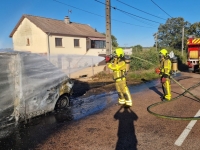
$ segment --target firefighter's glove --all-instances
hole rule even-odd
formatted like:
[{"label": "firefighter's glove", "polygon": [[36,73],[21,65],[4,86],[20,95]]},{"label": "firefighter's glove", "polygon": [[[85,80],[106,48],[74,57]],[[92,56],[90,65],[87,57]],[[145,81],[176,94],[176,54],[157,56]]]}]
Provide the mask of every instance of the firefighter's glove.
[{"label": "firefighter's glove", "polygon": [[106,63],[110,62],[111,61],[111,57],[110,56],[106,56],[105,59]]},{"label": "firefighter's glove", "polygon": [[156,74],[160,74],[160,69],[158,68],[156,68],[155,71]]}]

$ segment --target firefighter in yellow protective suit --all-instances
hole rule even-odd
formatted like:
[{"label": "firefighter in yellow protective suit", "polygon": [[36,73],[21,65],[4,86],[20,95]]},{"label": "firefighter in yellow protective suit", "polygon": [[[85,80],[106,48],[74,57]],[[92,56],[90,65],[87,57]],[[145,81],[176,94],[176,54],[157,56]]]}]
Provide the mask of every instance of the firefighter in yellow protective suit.
[{"label": "firefighter in yellow protective suit", "polygon": [[122,105],[124,105],[130,107],[132,106],[132,100],[130,92],[128,86],[127,88],[126,80],[126,76],[125,78],[126,72],[126,65],[125,61],[124,52],[122,48],[118,48],[114,51],[114,55],[112,61],[107,61],[107,65],[112,71],[113,69],[113,78],[115,81],[116,91],[117,89],[118,95],[118,103]]},{"label": "firefighter in yellow protective suit", "polygon": [[163,92],[164,94],[162,98],[163,101],[167,101],[171,100],[171,88],[170,81],[171,65],[171,61],[169,56],[168,55],[168,51],[166,49],[162,49],[162,51],[161,49],[159,53],[160,63],[160,67],[155,70],[157,74],[159,74],[161,76],[161,80]]}]

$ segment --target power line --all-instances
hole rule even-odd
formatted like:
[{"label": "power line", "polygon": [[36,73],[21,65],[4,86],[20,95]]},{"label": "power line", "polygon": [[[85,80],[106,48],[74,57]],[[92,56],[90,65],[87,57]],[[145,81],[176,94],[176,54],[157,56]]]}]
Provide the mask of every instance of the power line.
[{"label": "power line", "polygon": [[131,15],[127,14],[126,15],[138,21],[143,23],[152,27],[156,27],[155,26],[149,23],[145,22],[142,20],[140,20]]},{"label": "power line", "polygon": [[93,13],[86,10],[81,9],[76,7],[62,2],[56,0],[52,0],[54,1],[64,5],[66,5],[79,10],[89,13],[95,15],[102,17],[105,17],[98,14]]},{"label": "power line", "polygon": [[172,17],[159,6],[152,0],[151,1],[158,7],[169,16],[172,18]]},{"label": "power line", "polygon": [[[76,7],[62,2],[56,0],[52,0],[54,1],[67,6],[80,10],[94,15],[105,18],[105,16],[104,16],[90,12],[86,10],[81,9]],[[118,20],[114,19],[110,19],[112,20],[126,24],[127,24],[140,27],[148,28],[152,28],[154,27],[150,27],[138,25],[130,23],[125,22]]]},{"label": "power line", "polygon": [[[142,19],[150,21],[156,23],[163,24],[159,22],[158,22],[148,19],[135,15],[131,13],[125,11],[117,8],[110,5],[111,8],[118,10],[124,13],[132,15]],[[106,4],[97,0],[94,0],[102,4],[106,5]]]},{"label": "power line", "polygon": [[139,9],[134,7],[130,5],[125,3],[118,0],[117,1],[125,5],[137,10],[147,14],[155,17],[158,18],[165,20],[167,20],[158,16],[156,16],[154,15]]},{"label": "power line", "polygon": [[132,18],[147,25],[150,25],[151,27],[155,27],[155,26],[151,24],[138,19],[133,16],[129,14],[125,14]]},{"label": "power line", "polygon": [[[137,25],[130,23],[125,22],[113,19],[111,19],[111,20],[119,22],[126,24],[132,25],[140,27],[151,28],[155,28],[153,27],[149,27],[145,26]],[[156,26],[156,28],[157,28],[157,27]]]}]

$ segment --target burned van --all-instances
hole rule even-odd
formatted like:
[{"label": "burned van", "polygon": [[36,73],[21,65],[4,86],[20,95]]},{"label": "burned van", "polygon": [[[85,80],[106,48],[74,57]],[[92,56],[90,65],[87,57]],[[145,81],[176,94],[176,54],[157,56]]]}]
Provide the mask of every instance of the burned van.
[{"label": "burned van", "polygon": [[0,52],[0,115],[0,121],[2,126],[8,122],[12,121],[17,122],[29,119],[36,116],[58,109],[69,106],[69,98],[72,92],[73,83],[68,76],[44,57],[37,54],[30,53],[26,52]]}]

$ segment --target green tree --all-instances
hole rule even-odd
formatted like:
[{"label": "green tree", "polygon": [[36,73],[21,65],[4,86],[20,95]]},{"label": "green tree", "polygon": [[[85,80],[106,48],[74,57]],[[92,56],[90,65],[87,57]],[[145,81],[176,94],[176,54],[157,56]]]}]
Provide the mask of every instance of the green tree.
[{"label": "green tree", "polygon": [[[111,46],[115,48],[119,46],[118,45],[117,38],[113,35],[111,35],[112,44],[113,45]],[[101,34],[105,35],[107,34],[103,33]]]},{"label": "green tree", "polygon": [[177,18],[171,18],[167,20],[165,24],[160,25],[158,29],[158,46],[161,47],[170,47],[178,49],[181,49],[182,43],[182,29],[184,26],[185,35],[184,33],[184,38],[185,42],[184,42],[185,44],[187,39],[188,33],[188,31],[191,25],[189,22],[185,21],[184,20],[183,18],[179,17]]},{"label": "green tree", "polygon": [[132,47],[132,51],[133,53],[136,52],[140,52],[144,49],[143,48],[141,45],[137,45]]},{"label": "green tree", "polygon": [[117,38],[113,35],[111,35],[112,43],[113,48],[114,47],[118,47],[118,45]]},{"label": "green tree", "polygon": [[199,38],[200,38],[200,22],[195,22],[197,23],[192,24],[189,29],[188,32],[189,35],[194,35]]}]

